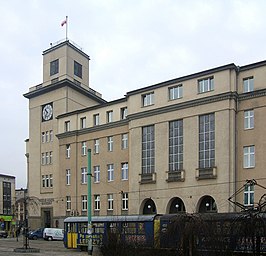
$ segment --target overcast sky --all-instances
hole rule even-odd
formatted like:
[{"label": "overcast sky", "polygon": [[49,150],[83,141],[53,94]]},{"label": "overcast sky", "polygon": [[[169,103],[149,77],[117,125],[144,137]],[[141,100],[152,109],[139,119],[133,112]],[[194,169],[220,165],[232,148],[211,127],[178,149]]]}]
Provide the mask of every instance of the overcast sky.
[{"label": "overcast sky", "polygon": [[90,66],[90,87],[102,93],[104,99],[109,101],[123,97],[128,91],[231,63],[241,66],[260,61],[266,60],[266,1],[262,0],[238,1],[230,0],[213,1],[155,0],[104,0],[14,0],[2,1],[0,7],[0,81],[1,97],[0,104],[1,124],[0,173],[16,176],[16,188],[26,187],[26,176],[25,141],[28,136],[28,100],[22,96],[32,86],[42,83],[42,52],[49,48],[50,44],[65,38],[65,27],[61,27],[61,23],[68,14],[68,37],[82,48],[84,52],[91,57]]}]

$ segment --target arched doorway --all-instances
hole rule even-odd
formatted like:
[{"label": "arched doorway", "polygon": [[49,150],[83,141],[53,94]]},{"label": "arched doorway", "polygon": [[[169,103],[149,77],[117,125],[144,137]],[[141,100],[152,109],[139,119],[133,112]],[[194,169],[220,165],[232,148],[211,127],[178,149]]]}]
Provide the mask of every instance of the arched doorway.
[{"label": "arched doorway", "polygon": [[153,200],[151,199],[147,199],[144,204],[143,209],[143,211],[142,211],[144,215],[152,214],[156,214],[157,212],[156,206]]},{"label": "arched doorway", "polygon": [[181,198],[177,197],[173,198],[172,198],[169,203],[167,212],[170,214],[177,213],[181,213],[186,211],[184,203]]},{"label": "arched doorway", "polygon": [[218,212],[216,203],[213,197],[209,196],[205,196],[201,198],[200,203],[198,208],[198,212],[201,213],[214,213]]}]

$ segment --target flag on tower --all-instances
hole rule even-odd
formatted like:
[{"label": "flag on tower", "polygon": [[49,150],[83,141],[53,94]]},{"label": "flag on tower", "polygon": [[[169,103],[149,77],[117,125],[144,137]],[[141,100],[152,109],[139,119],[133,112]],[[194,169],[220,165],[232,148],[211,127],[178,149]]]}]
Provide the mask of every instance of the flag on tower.
[{"label": "flag on tower", "polygon": [[61,22],[61,26],[65,26],[63,25],[67,24],[67,19],[66,19]]}]

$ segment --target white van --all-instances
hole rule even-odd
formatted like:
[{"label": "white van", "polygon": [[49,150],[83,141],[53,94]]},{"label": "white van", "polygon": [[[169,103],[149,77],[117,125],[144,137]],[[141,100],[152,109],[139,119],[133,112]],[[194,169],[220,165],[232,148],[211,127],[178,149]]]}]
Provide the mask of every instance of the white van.
[{"label": "white van", "polygon": [[55,228],[45,228],[43,232],[43,238],[46,240],[50,240],[48,241],[55,240],[63,240],[64,236],[64,231],[63,229]]}]

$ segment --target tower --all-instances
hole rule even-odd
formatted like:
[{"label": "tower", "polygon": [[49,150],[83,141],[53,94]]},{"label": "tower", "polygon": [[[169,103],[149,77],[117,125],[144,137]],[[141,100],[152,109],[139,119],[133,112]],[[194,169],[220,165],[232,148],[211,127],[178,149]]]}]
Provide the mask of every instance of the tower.
[{"label": "tower", "polygon": [[29,216],[28,221],[31,228],[43,226],[43,227],[58,226],[60,223],[55,223],[54,219],[57,214],[57,208],[61,206],[59,203],[62,198],[60,194],[60,186],[53,186],[60,182],[59,171],[59,155],[58,151],[59,145],[56,135],[58,130],[58,122],[56,116],[86,107],[97,105],[105,102],[99,93],[89,87],[89,56],[82,51],[78,46],[68,40],[54,44],[43,52],[43,82],[30,88],[23,96],[29,100],[29,139],[26,140],[26,150],[28,178],[28,189],[29,201],[34,202],[28,206]]}]

